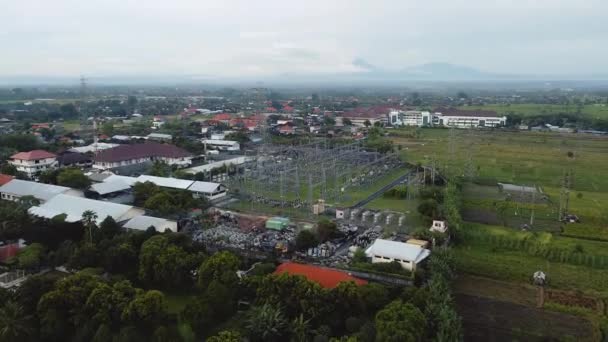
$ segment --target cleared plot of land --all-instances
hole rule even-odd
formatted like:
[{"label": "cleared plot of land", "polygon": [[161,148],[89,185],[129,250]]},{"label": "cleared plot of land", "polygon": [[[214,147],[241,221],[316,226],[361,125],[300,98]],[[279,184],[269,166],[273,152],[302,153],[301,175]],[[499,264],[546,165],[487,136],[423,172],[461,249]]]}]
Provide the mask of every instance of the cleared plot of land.
[{"label": "cleared plot of land", "polygon": [[549,340],[570,341],[596,341],[598,337],[591,322],[583,318],[567,314],[552,312],[518,304],[480,297],[461,294],[455,296],[458,311],[463,320],[464,335],[466,341],[545,341]]},{"label": "cleared plot of land", "polygon": [[561,114],[580,115],[598,119],[603,118],[608,118],[608,105],[600,104],[586,105],[578,106],[574,104],[566,105],[536,104],[487,104],[489,105],[477,106],[464,106],[459,108],[464,110],[471,109],[479,109],[496,111],[498,113],[502,115],[509,115],[513,114],[525,116],[554,115]]}]

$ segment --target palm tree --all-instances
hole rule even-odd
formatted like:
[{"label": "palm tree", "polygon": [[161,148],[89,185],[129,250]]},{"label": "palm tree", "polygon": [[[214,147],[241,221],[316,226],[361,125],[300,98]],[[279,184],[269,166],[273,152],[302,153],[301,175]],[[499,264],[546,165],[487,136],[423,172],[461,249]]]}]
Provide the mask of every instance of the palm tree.
[{"label": "palm tree", "polygon": [[308,341],[307,335],[310,327],[309,325],[310,319],[305,321],[303,314],[301,314],[291,322],[290,328],[293,335],[292,341],[297,342],[304,342]]},{"label": "palm tree", "polygon": [[86,210],[82,215],[82,221],[85,228],[88,232],[89,239],[89,243],[93,243],[92,232],[93,230],[96,226],[96,221],[98,217],[96,213],[94,211],[90,210]]},{"label": "palm tree", "polygon": [[287,322],[280,307],[267,304],[263,304],[265,305],[253,307],[250,311],[247,323],[247,328],[250,334],[251,340],[268,341],[272,341],[279,340],[287,327]]},{"label": "palm tree", "polygon": [[8,301],[0,310],[0,341],[17,341],[26,337],[30,334],[29,325],[29,317],[25,317],[23,311],[22,307],[13,301]]}]

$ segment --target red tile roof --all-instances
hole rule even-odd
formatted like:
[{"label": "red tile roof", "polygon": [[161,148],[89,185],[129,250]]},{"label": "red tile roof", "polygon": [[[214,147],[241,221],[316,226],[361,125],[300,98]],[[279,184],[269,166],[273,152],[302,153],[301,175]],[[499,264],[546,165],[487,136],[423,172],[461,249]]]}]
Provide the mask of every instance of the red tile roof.
[{"label": "red tile roof", "polygon": [[353,281],[358,285],[363,285],[367,284],[367,280],[360,279],[352,276],[345,272],[311,265],[288,262],[282,264],[276,269],[274,273],[277,274],[287,273],[291,275],[303,275],[309,280],[319,283],[323,288],[335,288],[340,282],[347,281]]},{"label": "red tile roof", "polygon": [[0,186],[1,186],[9,182],[14,179],[14,176],[4,174],[0,174]]},{"label": "red tile roof", "polygon": [[95,156],[95,162],[115,162],[134,159],[154,157],[179,158],[190,157],[192,154],[176,146],[168,144],[163,144],[151,142],[147,142],[142,144],[122,145],[101,151]]},{"label": "red tile roof", "polygon": [[213,120],[222,121],[227,121],[231,119],[232,118],[230,114],[226,113],[220,113],[222,114],[217,114],[212,118]]},{"label": "red tile roof", "polygon": [[48,152],[44,150],[31,150],[33,151],[26,152],[22,152],[15,154],[9,158],[12,158],[10,159],[27,160],[34,160],[50,158],[55,158],[56,156],[55,154]]},{"label": "red tile roof", "polygon": [[371,107],[359,107],[347,112],[342,115],[344,118],[369,118],[367,119],[376,118],[381,118],[387,116],[391,109],[396,108],[393,106],[373,106]]}]

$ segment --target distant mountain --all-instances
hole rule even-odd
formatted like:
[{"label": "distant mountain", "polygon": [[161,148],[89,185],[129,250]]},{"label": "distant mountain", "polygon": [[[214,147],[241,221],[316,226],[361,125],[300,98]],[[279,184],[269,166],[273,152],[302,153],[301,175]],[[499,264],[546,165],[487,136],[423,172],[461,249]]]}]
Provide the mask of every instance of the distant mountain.
[{"label": "distant mountain", "polygon": [[504,77],[508,75],[498,75],[484,72],[474,68],[470,67],[445,63],[430,63],[403,69],[399,74],[408,78],[424,80],[468,80],[491,79],[495,79],[500,76]]}]

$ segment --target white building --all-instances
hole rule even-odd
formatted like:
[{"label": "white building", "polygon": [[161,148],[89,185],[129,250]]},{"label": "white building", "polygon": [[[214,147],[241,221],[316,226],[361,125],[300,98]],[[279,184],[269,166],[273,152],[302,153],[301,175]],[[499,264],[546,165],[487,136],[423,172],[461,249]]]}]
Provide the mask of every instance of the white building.
[{"label": "white building", "polygon": [[240,144],[236,141],[226,140],[204,139],[201,141],[206,145],[212,146],[218,149],[218,150],[229,151],[239,151],[240,149]]},{"label": "white building", "polygon": [[435,109],[433,116],[433,125],[461,128],[493,127],[505,126],[507,120],[506,116],[499,116],[495,111],[477,110],[460,110],[451,108],[447,109],[443,108]]},{"label": "white building", "polygon": [[371,258],[372,263],[387,263],[397,261],[403,268],[411,271],[415,271],[418,264],[419,264],[430,255],[430,250],[421,247],[417,245],[395,241],[380,239],[376,239],[372,245],[365,251],[367,257]]},{"label": "white building", "polygon": [[389,114],[389,124],[393,126],[415,126],[419,127],[424,126],[428,126],[432,125],[432,121],[433,117],[430,112],[426,111],[408,111],[392,110]]},{"label": "white building", "polygon": [[61,186],[54,185],[16,179],[14,179],[0,187],[0,197],[4,200],[16,201],[20,198],[26,196],[32,196],[42,203],[50,199],[59,194],[67,194],[78,197],[82,197],[83,195],[82,191]]},{"label": "white building", "polygon": [[25,173],[29,177],[33,177],[44,171],[56,168],[58,164],[55,154],[42,150],[33,150],[28,152],[22,152],[15,154],[10,157],[9,164],[15,166],[18,171]]},{"label": "white building", "polygon": [[225,197],[227,193],[227,187],[219,183],[207,182],[199,181],[195,181],[187,190],[192,192],[195,198],[201,198],[203,197],[209,200],[214,200],[220,198]]},{"label": "white building", "polygon": [[446,233],[448,229],[447,223],[445,221],[439,220],[433,220],[433,222],[431,227],[429,230],[432,232]]}]

